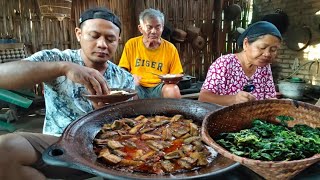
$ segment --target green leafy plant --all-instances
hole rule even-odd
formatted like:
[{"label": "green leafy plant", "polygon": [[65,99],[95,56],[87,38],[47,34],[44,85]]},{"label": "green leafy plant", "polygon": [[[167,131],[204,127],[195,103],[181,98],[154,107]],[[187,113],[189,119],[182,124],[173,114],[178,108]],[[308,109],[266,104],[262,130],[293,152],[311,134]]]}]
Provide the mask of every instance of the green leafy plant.
[{"label": "green leafy plant", "polygon": [[244,129],[238,132],[228,133],[222,133],[214,140],[219,144],[232,153],[240,156],[258,160],[272,161],[295,160],[307,158],[319,153],[320,153],[320,128],[313,128],[306,125],[296,125],[292,128],[287,127],[285,122],[293,119],[286,116],[281,116],[279,121],[282,117],[283,123],[278,124],[274,124],[258,119],[253,120],[251,129]]},{"label": "green leafy plant", "polygon": [[281,125],[286,126],[287,126],[287,121],[293,121],[294,119],[294,118],[290,116],[280,115],[275,118],[278,120],[279,120]]}]

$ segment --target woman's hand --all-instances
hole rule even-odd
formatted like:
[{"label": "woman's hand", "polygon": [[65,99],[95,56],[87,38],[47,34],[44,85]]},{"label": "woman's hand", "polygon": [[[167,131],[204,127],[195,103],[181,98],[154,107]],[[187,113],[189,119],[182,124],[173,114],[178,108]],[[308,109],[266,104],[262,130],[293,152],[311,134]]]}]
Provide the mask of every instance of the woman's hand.
[{"label": "woman's hand", "polygon": [[235,96],[235,104],[242,103],[250,101],[252,101],[256,100],[255,96],[254,96],[250,93],[243,91],[238,92]]}]

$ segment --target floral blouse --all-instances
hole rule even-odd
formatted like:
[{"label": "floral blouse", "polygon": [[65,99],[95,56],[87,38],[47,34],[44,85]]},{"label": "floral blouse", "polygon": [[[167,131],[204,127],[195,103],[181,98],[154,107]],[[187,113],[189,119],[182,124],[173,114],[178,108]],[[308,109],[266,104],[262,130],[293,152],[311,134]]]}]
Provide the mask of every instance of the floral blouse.
[{"label": "floral blouse", "polygon": [[247,77],[244,72],[241,66],[240,62],[235,54],[228,54],[220,57],[211,65],[209,69],[204,83],[201,89],[205,89],[219,95],[234,95],[244,89],[242,88],[250,82],[256,87],[251,93],[255,96],[257,100],[261,100],[270,98],[274,98],[276,95],[275,86],[273,80],[272,73],[270,65],[263,67],[258,67],[252,77]]}]

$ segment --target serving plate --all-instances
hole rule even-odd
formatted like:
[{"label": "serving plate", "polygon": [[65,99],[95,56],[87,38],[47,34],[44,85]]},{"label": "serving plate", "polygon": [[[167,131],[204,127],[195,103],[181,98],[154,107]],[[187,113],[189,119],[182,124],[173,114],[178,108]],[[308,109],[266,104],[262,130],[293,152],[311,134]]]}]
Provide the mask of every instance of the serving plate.
[{"label": "serving plate", "polygon": [[[90,100],[94,102],[112,103],[113,103],[125,101],[135,96],[137,93],[135,90],[131,89],[125,89],[115,88],[111,88],[111,91],[120,91],[117,93],[113,94],[101,95],[97,95],[83,94],[83,96]],[[122,93],[122,92],[126,92],[127,93]]]},{"label": "serving plate", "polygon": [[161,80],[165,83],[169,83],[173,84],[172,83],[176,84],[180,81],[182,80],[184,75],[182,74],[167,74],[163,75],[158,75]]}]

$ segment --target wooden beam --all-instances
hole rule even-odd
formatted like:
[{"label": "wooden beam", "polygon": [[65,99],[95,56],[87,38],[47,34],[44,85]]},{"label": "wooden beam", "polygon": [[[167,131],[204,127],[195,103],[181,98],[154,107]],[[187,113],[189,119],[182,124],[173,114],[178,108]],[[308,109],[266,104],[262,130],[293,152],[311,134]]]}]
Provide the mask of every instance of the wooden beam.
[{"label": "wooden beam", "polygon": [[215,59],[220,56],[220,37],[221,24],[222,18],[222,12],[223,0],[215,0],[214,3],[214,19],[214,23],[213,44],[213,49],[214,57]]}]

